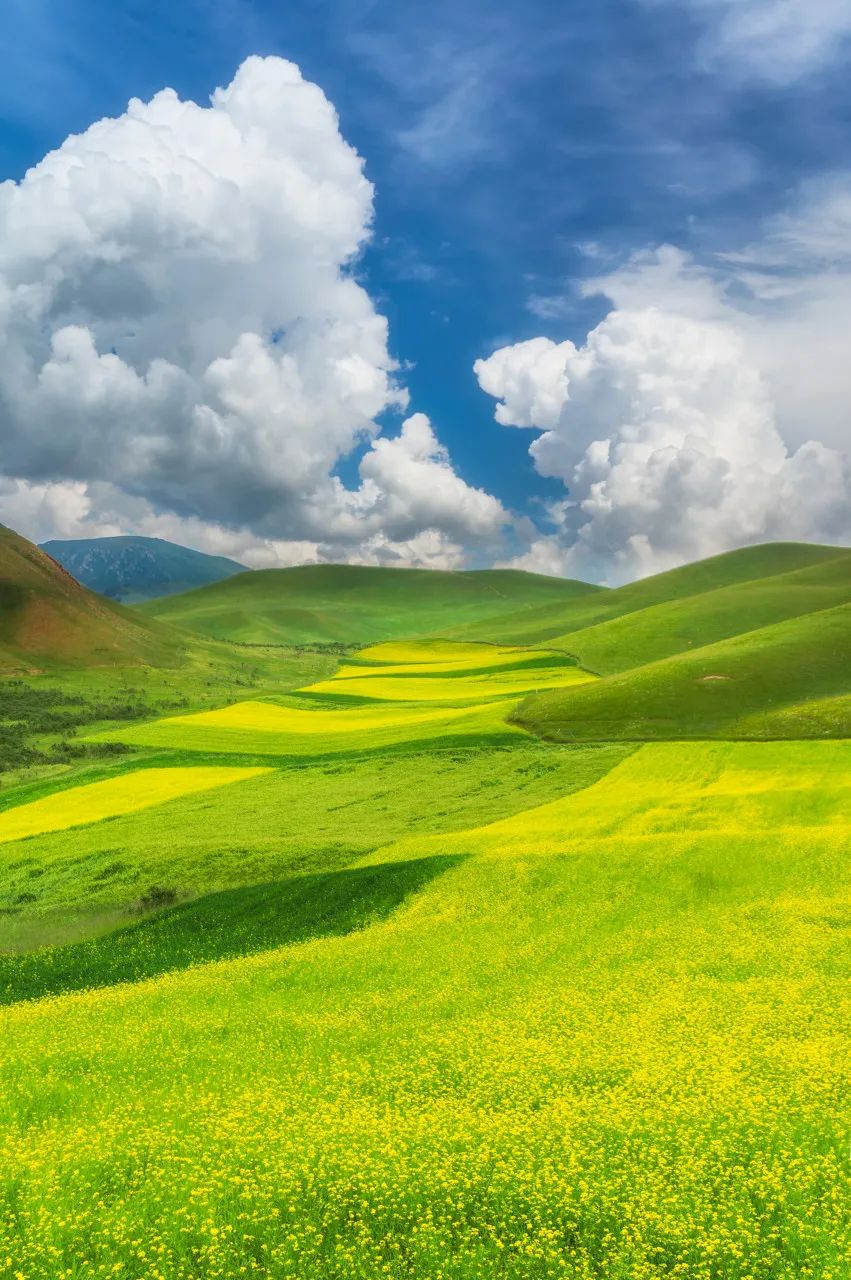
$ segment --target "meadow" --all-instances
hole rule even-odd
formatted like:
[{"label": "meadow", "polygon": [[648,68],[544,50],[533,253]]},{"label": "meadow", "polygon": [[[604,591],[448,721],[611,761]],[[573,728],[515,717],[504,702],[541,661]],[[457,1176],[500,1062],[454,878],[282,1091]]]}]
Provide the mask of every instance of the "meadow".
[{"label": "meadow", "polygon": [[[461,620],[442,637],[406,632],[337,655],[246,647],[186,685],[188,706],[175,707],[167,687],[180,670],[144,676],[156,691],[139,715],[83,725],[79,744],[124,752],[20,771],[0,796],[0,1162],[0,1276],[5,1280],[283,1278],[427,1280],[798,1280],[841,1280],[851,1273],[851,1057],[848,1053],[851,799],[845,616],[836,549],[780,547],[773,561],[780,584],[765,585],[772,560],[761,548],[621,589],[534,600],[535,586],[475,641],[458,634],[488,624]],[[178,611],[233,587],[238,579],[175,599]],[[592,628],[602,661],[584,664],[581,634]],[[715,592],[739,602],[706,628]],[[355,609],[357,632],[376,604],[369,598]],[[632,594],[634,629],[617,615]],[[524,619],[525,645],[505,634]]]}]

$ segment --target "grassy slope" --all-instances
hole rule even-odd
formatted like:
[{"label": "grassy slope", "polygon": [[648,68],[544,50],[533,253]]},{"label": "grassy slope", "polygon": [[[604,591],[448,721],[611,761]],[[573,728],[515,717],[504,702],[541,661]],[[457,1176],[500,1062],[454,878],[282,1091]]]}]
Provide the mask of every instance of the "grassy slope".
[{"label": "grassy slope", "polygon": [[249,643],[286,643],[343,642],[353,646],[398,637],[438,633],[468,621],[498,618],[501,614],[603,594],[602,589],[582,583],[511,571],[446,572],[321,565],[251,572],[186,594],[141,605],[141,613],[214,637]]},{"label": "grassy slope", "polygon": [[0,1220],[0,1253],[30,1280],[51,1280],[69,1268],[194,1280],[259,1272],[324,1280],[385,1275],[392,1280],[458,1280],[684,1276],[694,1280],[769,1280],[800,1275],[840,1280],[849,1248],[847,1131],[849,1127],[848,996],[848,746],[814,743],[646,747],[593,789],[564,804],[557,843],[534,849],[534,815],[527,815],[502,842],[486,829],[440,843],[441,852],[473,854],[432,881],[386,921],[363,931],[122,987],[17,1006],[0,1014],[0,1113],[10,1214]]},{"label": "grassy slope", "polygon": [[18,671],[38,667],[55,669],[68,666],[126,665],[144,663],[167,665],[179,662],[186,642],[171,630],[97,596],[80,585],[46,554],[8,528],[0,526],[0,671]]},{"label": "grassy slope", "polygon": [[671,621],[675,626],[682,621],[673,602],[682,601],[688,617],[687,599],[742,585],[746,593],[748,584],[810,568],[850,556],[847,549],[812,544],[772,543],[736,550],[646,578],[619,588],[563,603],[548,603],[522,613],[506,615],[491,622],[475,623],[454,629],[450,634],[459,639],[496,641],[519,644],[545,643],[574,652],[577,632],[658,606],[673,606]]},{"label": "grassy slope", "polygon": [[[847,692],[851,657],[851,605],[844,605],[779,623],[569,690],[529,696],[521,703],[515,717],[518,723],[553,740],[786,736],[784,723],[764,716],[805,700],[835,697]],[[851,724],[844,715],[836,720],[830,736],[844,737],[851,735]]]},{"label": "grassy slope", "polygon": [[[544,1280],[686,1276],[699,1280],[839,1279],[849,1251],[847,992],[849,745],[845,742],[546,746],[518,733],[498,747],[489,731],[466,751],[430,734],[322,760],[330,734],[314,733],[303,763],[281,761],[267,774],[103,822],[0,846],[0,928],[50,928],[88,911],[115,925],[121,905],[153,884],[204,895],[128,931],[0,965],[15,995],[123,981],[242,951],[246,956],[115,988],[26,1003],[0,1013],[0,1129],[7,1177],[0,1195],[0,1264],[33,1280],[119,1270],[128,1279],[204,1280],[253,1272],[323,1280],[386,1275],[392,1280]],[[547,698],[560,708],[585,706],[587,737],[687,733],[775,732],[777,721],[840,726],[846,710],[851,605],[800,616]],[[788,608],[761,580],[824,563],[825,579],[805,584],[807,604],[835,598],[834,549],[757,548],[628,588],[647,652],[665,632],[639,620],[658,590],[691,602],[681,628],[693,625],[694,596],[751,581],[768,611]],[[172,751],[98,767],[98,777],[156,765],[269,763],[269,757],[211,755],[211,737],[172,728]],[[521,617],[561,612],[564,642],[617,592],[579,597],[566,625],[563,605],[531,606]],[[346,890],[366,869],[370,926],[348,935],[344,907],[364,904]],[[291,938],[280,907],[296,902],[310,940],[252,957],[246,954]],[[393,678],[452,684],[478,670],[457,658],[455,669]],[[12,805],[74,781],[69,777],[12,791]],[[387,678],[379,667],[329,683]],[[393,647],[395,664],[417,666],[409,647]],[[307,711],[308,698],[291,697],[271,706]],[[248,729],[239,749],[256,750],[262,734]],[[362,703],[364,727],[378,704]]]},{"label": "grassy slope", "polygon": [[618,618],[572,632],[553,643],[564,642],[583,665],[601,675],[623,671],[812,612],[824,610],[851,601],[851,552],[798,569],[651,605]]}]

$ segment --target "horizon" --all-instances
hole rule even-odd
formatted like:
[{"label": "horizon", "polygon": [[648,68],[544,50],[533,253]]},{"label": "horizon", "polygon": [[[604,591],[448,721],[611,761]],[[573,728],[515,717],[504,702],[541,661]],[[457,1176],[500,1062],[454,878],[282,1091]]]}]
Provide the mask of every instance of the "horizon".
[{"label": "horizon", "polygon": [[[312,568],[386,570],[411,570],[420,572],[469,574],[494,573],[514,573],[559,579],[606,590],[616,589],[607,584],[564,574],[510,566],[469,567],[457,569],[443,569],[432,566],[413,564],[363,564],[340,561],[324,561],[316,560],[292,564],[284,564],[254,568],[249,565],[239,565],[240,569],[246,573],[286,571]],[[796,541],[778,539],[769,542],[753,543],[727,549],[693,561],[688,561],[669,569],[654,571],[632,578],[618,585],[625,586],[707,561],[722,560],[737,553],[767,549],[771,547],[811,547],[823,550],[835,550],[839,556],[851,549],[840,544],[826,544],[804,540]],[[109,544],[119,540],[132,540],[162,543],[167,546],[201,555],[212,555],[197,547],[187,546],[155,535],[133,534],[120,534],[64,539],[49,539],[36,544],[40,550],[47,551],[52,542],[70,545],[82,542],[94,542]],[[220,585],[220,582],[210,581],[188,589],[193,591]]]}]

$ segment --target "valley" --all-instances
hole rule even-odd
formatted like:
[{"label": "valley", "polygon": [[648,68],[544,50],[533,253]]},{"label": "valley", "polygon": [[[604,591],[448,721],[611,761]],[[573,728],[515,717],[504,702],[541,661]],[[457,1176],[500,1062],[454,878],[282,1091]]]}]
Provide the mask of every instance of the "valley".
[{"label": "valley", "polygon": [[[20,540],[3,650],[8,724],[26,724],[28,704],[67,716],[63,734],[49,722],[9,737],[0,800],[0,1135],[6,1172],[0,1217],[0,1274],[33,1280],[106,1275],[195,1280],[237,1276],[388,1277],[769,1280],[802,1275],[839,1280],[849,1268],[848,1070],[851,793],[851,552],[781,543],[738,551],[613,590],[514,573],[435,574],[327,566],[248,573],[128,610],[70,586]],[[46,657],[33,641],[36,614],[69,641]],[[76,638],[87,628],[117,649],[105,660]]]}]

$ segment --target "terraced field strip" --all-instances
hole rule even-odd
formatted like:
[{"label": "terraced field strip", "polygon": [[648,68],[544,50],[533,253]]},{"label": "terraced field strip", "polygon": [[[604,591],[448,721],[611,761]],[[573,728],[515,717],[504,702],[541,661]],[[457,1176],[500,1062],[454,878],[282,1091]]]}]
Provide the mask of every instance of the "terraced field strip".
[{"label": "terraced field strip", "polygon": [[342,666],[335,676],[342,679],[347,673],[364,675],[364,665],[378,667],[390,675],[417,669],[426,675],[431,667],[437,674],[481,668],[490,670],[533,660],[553,662],[557,660],[567,661],[563,655],[547,649],[453,641],[413,641],[403,643],[394,641],[360,649],[355,656],[357,665]]},{"label": "terraced field strip", "polygon": [[460,703],[485,701],[586,683],[595,678],[566,656],[540,649],[426,641],[417,643],[379,645],[360,652],[356,659],[368,659],[368,667],[359,661],[343,665],[332,677],[309,686],[307,692],[362,697],[391,701]]},{"label": "terraced field strip", "polygon": [[382,674],[360,679],[348,678],[338,681],[336,677],[310,687],[310,692],[343,696],[363,697],[392,702],[410,701],[452,703],[489,701],[513,696],[517,699],[531,692],[583,684],[594,678],[576,668],[567,667],[527,671],[511,671],[465,677],[449,676],[417,679],[409,676],[386,677]]},{"label": "terraced field strip", "polygon": [[470,706],[429,708],[414,704],[374,705],[343,710],[309,709],[248,701],[214,711],[164,719],[92,736],[92,740],[120,741],[128,744],[188,750],[267,755],[298,756],[361,750],[453,737],[495,737],[506,739],[526,736],[525,731],[504,721],[515,702],[511,699]]},{"label": "terraced field strip", "polygon": [[25,837],[57,831],[143,810],[173,799],[256,776],[268,771],[264,768],[206,767],[189,767],[141,769],[115,778],[69,789],[8,810],[0,814],[0,844],[18,840]]}]

